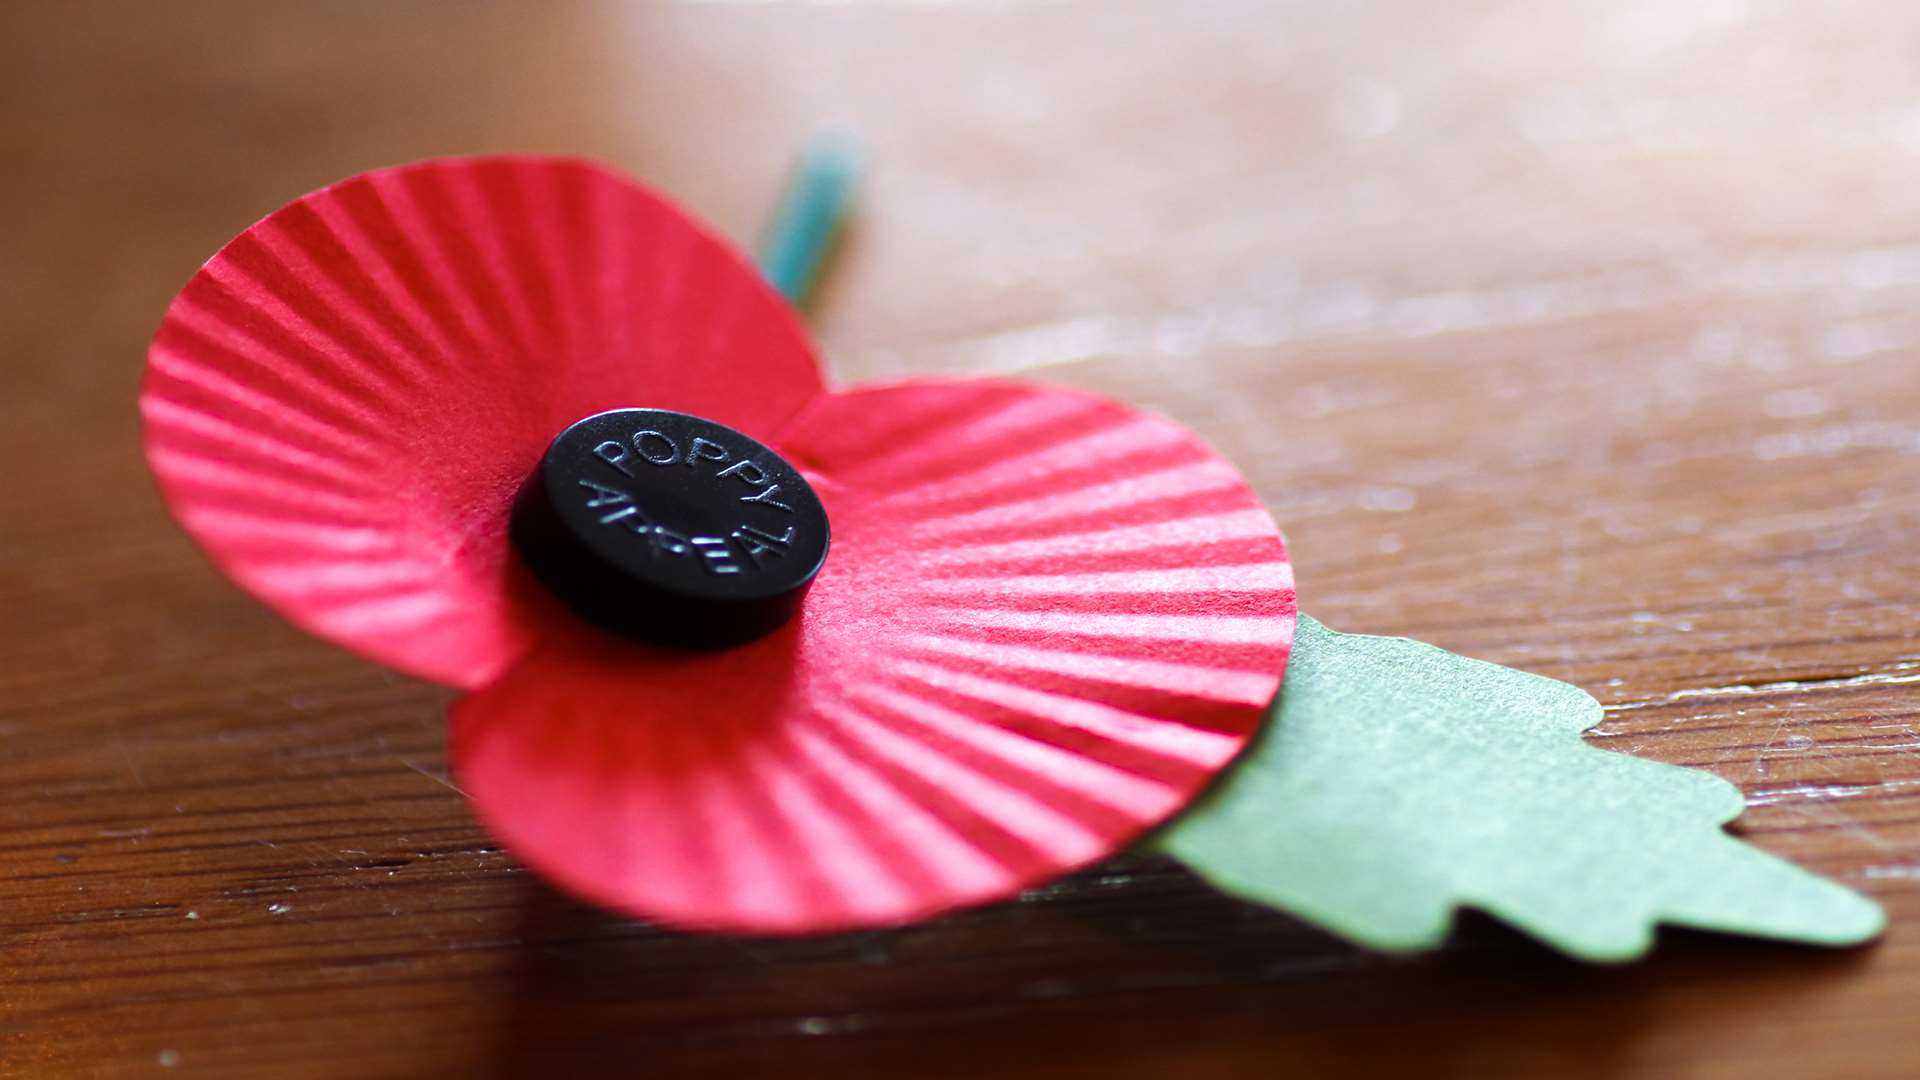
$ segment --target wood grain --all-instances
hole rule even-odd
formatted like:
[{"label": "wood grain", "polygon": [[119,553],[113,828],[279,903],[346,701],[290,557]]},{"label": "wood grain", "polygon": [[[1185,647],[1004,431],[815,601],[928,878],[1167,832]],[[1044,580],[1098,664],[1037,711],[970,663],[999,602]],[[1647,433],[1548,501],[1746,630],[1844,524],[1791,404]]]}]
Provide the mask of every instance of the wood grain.
[{"label": "wood grain", "polygon": [[[1901,3],[1476,3],[638,6],[12,4],[0,8],[0,461],[0,1075],[1019,1075],[1193,1078],[1372,1072],[1435,1075],[1913,1076],[1920,1068],[1911,1019],[1920,987],[1920,199],[1920,9]],[[829,119],[858,127],[876,161],[860,220],[817,316],[837,376],[1008,371],[1107,391],[1187,421],[1249,471],[1291,535],[1306,608],[1340,629],[1401,634],[1579,682],[1609,704],[1601,745],[1711,769],[1745,787],[1756,842],[1879,895],[1895,922],[1878,948],[1832,953],[1672,934],[1650,962],[1611,971],[1573,966],[1478,918],[1436,957],[1384,960],[1215,895],[1169,864],[1125,859],[1015,903],[900,932],[785,943],[681,937],[595,914],[535,882],[473,825],[445,773],[442,694],[302,638],[216,576],[165,518],[139,461],[133,400],[146,339],[171,293],[226,237],[293,195],[372,165],[499,148],[590,153],[643,176],[747,240],[799,139]]]}]

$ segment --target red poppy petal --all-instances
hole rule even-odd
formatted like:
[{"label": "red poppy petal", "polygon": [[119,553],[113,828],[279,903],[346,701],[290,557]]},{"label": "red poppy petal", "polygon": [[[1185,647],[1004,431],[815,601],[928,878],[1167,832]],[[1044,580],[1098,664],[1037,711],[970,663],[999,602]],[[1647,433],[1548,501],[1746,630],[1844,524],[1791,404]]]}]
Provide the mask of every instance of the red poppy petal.
[{"label": "red poppy petal", "polygon": [[516,854],[567,888],[606,906],[684,927],[793,934],[896,923],[1010,895],[1108,855],[1181,808],[1239,751],[1258,726],[1283,672],[1295,614],[1290,568],[1277,529],[1238,472],[1179,426],[1088,395],[1028,386],[973,382],[902,384],[821,398],[774,441],[813,481],[833,520],[834,546],[798,620],[769,638],[725,652],[676,653],[587,634],[548,643],[493,686],[466,697],[453,712],[456,773],[482,817]]},{"label": "red poppy petal", "polygon": [[241,234],[201,268],[170,307],[153,342],[141,401],[148,457],[172,511],[226,573],[303,628],[406,672],[466,688],[487,683],[524,652],[555,610],[508,556],[506,520],[512,496],[548,441],[572,420],[618,406],[687,410],[745,430],[774,430],[822,390],[808,339],[788,308],[732,250],[659,196],[600,166],[568,159],[491,158],[428,162],[366,174],[298,199]]}]

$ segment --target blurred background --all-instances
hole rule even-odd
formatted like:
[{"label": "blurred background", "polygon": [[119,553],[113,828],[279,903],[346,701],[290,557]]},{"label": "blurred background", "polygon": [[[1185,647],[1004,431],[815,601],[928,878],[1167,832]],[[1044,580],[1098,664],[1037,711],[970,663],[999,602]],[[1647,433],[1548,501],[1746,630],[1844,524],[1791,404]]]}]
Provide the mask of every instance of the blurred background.
[{"label": "blurred background", "polygon": [[[1920,674],[1920,7],[1897,2],[907,3],[4,3],[0,24],[0,844],[0,1075],[115,1075],[188,1068],[238,1075],[424,1075],[598,1068],[684,1074],[1240,1076],[1304,1069],[1458,1074],[1913,1075],[1920,826],[1902,800],[1920,787],[1913,691]],[[585,911],[530,880],[473,825],[445,778],[443,695],[304,639],[216,576],[164,517],[140,462],[133,400],[147,340],[175,289],[232,234],[300,193],[373,167],[440,155],[512,150],[587,154],[641,177],[749,246],[802,142],[830,124],[859,133],[872,164],[854,223],[812,314],[836,379],[942,372],[1014,374],[1093,388],[1178,417],[1243,466],[1290,535],[1305,609],[1342,630],[1402,634],[1580,683],[1610,706],[1600,745],[1712,769],[1747,789],[1755,841],[1879,896],[1896,920],[1880,948],[1836,955],[1675,935],[1655,960],[1625,971],[1582,970],[1475,918],[1438,958],[1388,961],[1219,898],[1168,865],[1130,858],[1019,902],[898,933],[781,944],[681,938]]]}]

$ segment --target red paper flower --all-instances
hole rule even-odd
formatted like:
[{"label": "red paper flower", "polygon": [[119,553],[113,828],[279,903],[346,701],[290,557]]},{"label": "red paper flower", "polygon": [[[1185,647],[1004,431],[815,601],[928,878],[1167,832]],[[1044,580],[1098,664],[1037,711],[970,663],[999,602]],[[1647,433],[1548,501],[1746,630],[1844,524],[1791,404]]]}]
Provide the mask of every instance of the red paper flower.
[{"label": "red paper flower", "polygon": [[[682,926],[755,932],[807,932],[901,922],[1011,894],[1108,855],[1181,808],[1245,745],[1279,685],[1295,620],[1291,575],[1279,534],[1238,472],[1179,426],[1082,393],[1002,382],[923,380],[830,392],[795,316],[730,249],[654,194],[591,163],[534,157],[430,162],[362,175],[297,200],[245,231],[205,265],[170,307],[153,343],[141,400],[149,461],[175,514],[223,571],[300,626],[399,670],[471,691],[453,710],[455,775],[485,821],[516,854],[563,887],[612,908]],[[630,642],[591,627],[555,601],[513,558],[506,531],[511,500],[552,437],[579,417],[627,406],[704,415],[766,443],[803,470],[830,514],[834,546],[797,619],[749,645],[695,653]]]}]

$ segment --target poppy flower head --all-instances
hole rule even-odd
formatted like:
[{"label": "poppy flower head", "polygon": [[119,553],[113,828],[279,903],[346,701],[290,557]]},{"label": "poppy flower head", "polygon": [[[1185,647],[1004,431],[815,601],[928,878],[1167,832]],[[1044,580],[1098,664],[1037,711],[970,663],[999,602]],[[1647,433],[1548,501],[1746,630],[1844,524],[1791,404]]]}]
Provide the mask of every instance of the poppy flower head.
[{"label": "poppy flower head", "polygon": [[[1278,687],[1294,625],[1292,578],[1279,533],[1238,471],[1178,425],[1081,392],[997,381],[917,380],[830,392],[794,315],[741,258],[663,200],[614,172],[571,159],[505,158],[431,162],[360,176],[303,198],[255,225],[207,263],[170,308],[153,345],[142,400],[149,459],[175,514],[223,571],[303,627],[390,666],[472,691],[453,708],[455,778],[513,853],[571,892],[621,911],[693,928],[788,934],[898,923],[1009,895],[1105,857],[1179,810],[1247,744]],[[528,571],[509,540],[514,501],[555,435],[586,416],[634,407],[686,413],[732,427],[796,468],[832,523],[832,545],[792,619],[747,643],[696,651],[626,639],[581,618]]]}]

